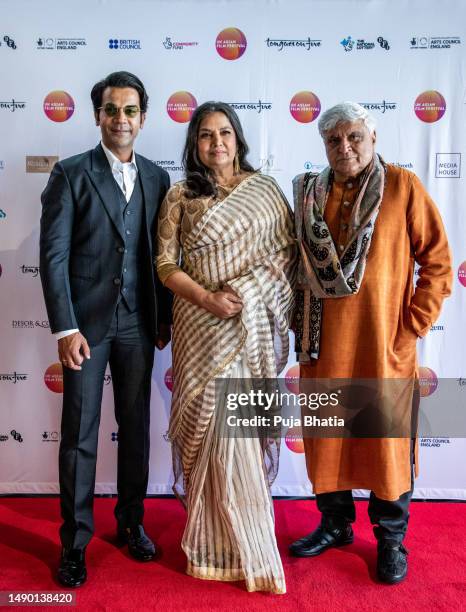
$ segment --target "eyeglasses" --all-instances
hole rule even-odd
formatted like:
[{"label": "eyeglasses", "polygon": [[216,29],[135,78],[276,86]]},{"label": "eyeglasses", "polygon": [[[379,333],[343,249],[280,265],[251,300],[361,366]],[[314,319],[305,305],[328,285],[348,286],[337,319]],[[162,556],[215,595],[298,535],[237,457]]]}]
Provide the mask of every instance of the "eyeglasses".
[{"label": "eyeglasses", "polygon": [[112,103],[108,103],[104,105],[106,106],[99,107],[98,110],[103,110],[105,114],[109,117],[114,117],[118,114],[121,109],[124,113],[128,118],[134,118],[142,110],[136,105],[129,105],[122,107],[118,107]]}]

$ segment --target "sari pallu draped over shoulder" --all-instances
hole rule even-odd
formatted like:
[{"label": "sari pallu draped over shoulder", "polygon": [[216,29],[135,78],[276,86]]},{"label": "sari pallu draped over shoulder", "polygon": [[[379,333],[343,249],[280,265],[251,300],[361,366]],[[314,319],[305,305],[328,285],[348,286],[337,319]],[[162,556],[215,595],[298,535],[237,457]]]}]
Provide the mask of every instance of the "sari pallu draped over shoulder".
[{"label": "sari pallu draped over shoulder", "polygon": [[[199,284],[212,291],[228,286],[242,299],[243,309],[239,316],[223,320],[179,297],[174,300],[173,366],[174,380],[169,436],[172,446],[175,477],[174,491],[188,508],[188,521],[182,544],[188,558],[188,573],[201,578],[224,580],[246,580],[247,589],[285,592],[284,578],[273,531],[273,510],[266,479],[270,485],[277,471],[279,440],[270,439],[262,448],[258,439],[240,440],[227,442],[215,436],[215,378],[220,377],[275,378],[286,364],[288,357],[288,329],[293,303],[293,280],[295,272],[296,250],[291,213],[285,198],[272,178],[255,173],[243,181],[229,196],[206,211],[183,242],[182,269]],[[247,534],[248,520],[242,520],[241,511],[248,506],[260,518],[261,509],[267,514],[271,532],[269,539],[265,526],[258,538],[264,538],[265,545],[258,544],[256,533]],[[248,478],[241,474],[240,459],[230,459],[241,447],[242,458],[247,461]],[[215,536],[209,549],[209,532],[216,532]],[[273,550],[267,549],[268,539]]]}]

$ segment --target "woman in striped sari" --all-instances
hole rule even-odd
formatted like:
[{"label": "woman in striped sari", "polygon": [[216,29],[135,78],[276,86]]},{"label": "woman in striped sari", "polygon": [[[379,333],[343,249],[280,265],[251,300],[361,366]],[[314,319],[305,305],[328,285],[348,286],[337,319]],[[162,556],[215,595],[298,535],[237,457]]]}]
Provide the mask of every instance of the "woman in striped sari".
[{"label": "woman in striped sari", "polygon": [[172,446],[175,480],[174,491],[186,506],[188,515],[182,545],[188,559],[187,572],[194,577],[225,581],[245,580],[248,591],[285,592],[285,579],[275,537],[273,507],[269,487],[277,472],[279,439],[219,435],[218,420],[223,419],[215,400],[215,379],[273,379],[286,364],[288,355],[288,323],[293,300],[292,283],[295,259],[295,242],[289,206],[274,179],[254,171],[246,160],[248,149],[237,115],[226,103],[207,102],[194,111],[189,127],[183,158],[187,180],[176,184],[169,191],[161,208],[159,220],[157,270],[161,281],[174,292],[173,355],[174,383],[169,435]]}]

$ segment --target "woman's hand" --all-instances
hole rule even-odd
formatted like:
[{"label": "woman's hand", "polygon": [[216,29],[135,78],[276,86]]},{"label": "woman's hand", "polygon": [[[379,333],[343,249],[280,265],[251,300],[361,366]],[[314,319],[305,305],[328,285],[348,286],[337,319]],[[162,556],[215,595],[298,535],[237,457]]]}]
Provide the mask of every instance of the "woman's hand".
[{"label": "woman's hand", "polygon": [[215,292],[208,292],[205,296],[201,306],[216,316],[221,319],[226,319],[231,318],[237,315],[241,312],[243,305],[241,299],[230,287],[226,286],[223,290]]}]

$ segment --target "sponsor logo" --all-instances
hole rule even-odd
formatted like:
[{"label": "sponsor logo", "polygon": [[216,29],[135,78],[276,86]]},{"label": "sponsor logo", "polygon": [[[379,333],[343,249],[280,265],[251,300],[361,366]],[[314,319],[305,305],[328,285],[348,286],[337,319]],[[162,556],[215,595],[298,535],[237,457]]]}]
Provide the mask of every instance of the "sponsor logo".
[{"label": "sponsor logo", "polygon": [[13,384],[17,384],[17,382],[22,382],[27,380],[27,376],[29,376],[25,373],[18,373],[15,371],[11,373],[0,373],[0,381],[5,382],[12,382]]},{"label": "sponsor logo", "polygon": [[295,364],[286,371],[285,376],[285,384],[288,390],[293,393],[299,393],[299,377],[300,369],[299,364]]},{"label": "sponsor logo", "polygon": [[41,436],[43,442],[55,442],[55,443],[59,442],[60,437],[58,432],[56,431],[44,431]]},{"label": "sponsor logo", "polygon": [[436,374],[431,368],[425,367],[419,367],[419,381],[420,393],[421,397],[427,397],[431,395],[436,391],[438,384],[438,379]]},{"label": "sponsor logo", "polygon": [[2,160],[0,160],[0,170],[4,170],[5,166],[4,161]]},{"label": "sponsor logo", "polygon": [[291,427],[287,432],[285,436],[285,443],[289,450],[295,453],[300,454],[304,453],[304,443],[302,433],[302,426],[297,426],[295,427]]},{"label": "sponsor logo", "polygon": [[394,165],[398,167],[403,168],[410,170],[412,170],[414,167],[412,162],[403,162],[405,163],[397,162],[390,162]]},{"label": "sponsor logo", "polygon": [[37,328],[50,329],[50,325],[48,320],[12,320],[11,324],[12,328],[19,329],[33,329]]},{"label": "sponsor logo", "polygon": [[63,371],[61,363],[58,362],[53,364],[48,367],[44,374],[44,382],[49,390],[55,393],[63,393]]},{"label": "sponsor logo", "polygon": [[7,215],[5,211],[1,209],[0,210],[0,220],[3,219],[5,219]]},{"label": "sponsor logo", "polygon": [[460,37],[454,36],[437,36],[431,37],[422,35],[420,36],[413,36],[410,41],[410,47],[412,50],[423,49],[449,49],[460,45],[461,41]]},{"label": "sponsor logo", "polygon": [[109,49],[116,50],[141,50],[141,39],[121,39],[113,38],[108,40],[108,45]]},{"label": "sponsor logo", "polygon": [[285,49],[293,48],[297,48],[309,51],[314,48],[321,47],[322,43],[322,39],[312,39],[309,37],[306,39],[275,39],[267,38],[265,42],[266,42],[267,47],[271,47],[277,49],[278,51],[282,51]]},{"label": "sponsor logo", "polygon": [[24,110],[26,106],[26,102],[22,101],[16,101],[14,98],[10,101],[0,101],[0,109],[7,110],[11,110],[9,111],[14,112],[17,110]]},{"label": "sponsor logo", "polygon": [[266,157],[260,158],[259,163],[260,168],[262,173],[270,174],[280,172],[283,170],[276,167],[275,164],[275,156],[271,154]]},{"label": "sponsor logo", "polygon": [[67,92],[60,90],[56,90],[49,93],[45,98],[43,104],[43,108],[46,115],[49,119],[55,122],[63,122],[68,120],[73,114],[75,109],[75,105],[72,97]]},{"label": "sponsor logo", "polygon": [[10,433],[11,437],[16,441],[22,444],[23,440],[21,433],[17,432],[16,430],[12,430]]},{"label": "sponsor logo", "polygon": [[17,46],[15,42],[10,36],[6,35],[3,36],[3,40],[4,41],[0,42],[0,47],[3,43],[3,46],[9,48],[13,50],[17,50]]},{"label": "sponsor logo", "polygon": [[49,173],[52,171],[53,167],[58,160],[58,156],[26,156],[26,173]]},{"label": "sponsor logo", "polygon": [[31,274],[34,278],[38,276],[39,272],[39,266],[29,266],[23,265],[19,268],[23,274]]},{"label": "sponsor logo", "polygon": [[466,261],[465,261],[459,266],[458,271],[458,279],[461,284],[465,287],[466,287]]},{"label": "sponsor logo", "polygon": [[450,439],[448,438],[421,438],[420,442],[420,446],[423,447],[434,447],[439,448],[440,446],[450,444]]},{"label": "sponsor logo", "polygon": [[75,51],[86,46],[87,46],[86,39],[77,37],[75,38],[65,38],[61,37],[57,38],[45,37],[39,37],[36,42],[36,48],[39,50],[47,50],[70,51]]},{"label": "sponsor logo", "polygon": [[294,95],[290,102],[289,109],[292,116],[295,120],[301,123],[309,123],[315,120],[319,116],[321,109],[320,99],[312,92],[308,91],[301,91]]},{"label": "sponsor logo", "polygon": [[189,122],[193,113],[197,106],[197,102],[194,96],[190,93],[186,91],[178,91],[171,95],[167,102],[166,108],[169,116],[174,122],[183,123]]},{"label": "sponsor logo", "polygon": [[246,50],[247,44],[246,38],[243,32],[237,28],[232,27],[222,30],[217,36],[215,45],[218,54],[225,60],[237,60],[243,55]]},{"label": "sponsor logo", "polygon": [[166,372],[164,378],[164,380],[165,384],[169,391],[173,391],[173,380],[174,382],[172,371],[172,367],[169,367]]},{"label": "sponsor logo", "polygon": [[428,123],[436,122],[442,118],[446,110],[446,103],[444,97],[438,91],[432,90],[421,93],[416,99],[414,105],[414,111],[417,117],[422,121]]},{"label": "sponsor logo", "polygon": [[364,39],[353,39],[350,35],[341,41],[340,42],[345,52],[351,52],[354,48],[358,51],[365,51],[374,49],[378,46],[386,51],[390,50],[390,46],[388,41],[381,36],[379,36],[375,42],[371,41],[367,41]]},{"label": "sponsor logo", "polygon": [[260,113],[264,110],[272,110],[272,102],[263,102],[259,99],[258,102],[228,102],[229,105],[236,110],[252,110],[256,111]]},{"label": "sponsor logo", "polygon": [[111,441],[114,442],[118,442],[118,432],[112,432],[111,435]]},{"label": "sponsor logo", "polygon": [[304,162],[304,167],[307,171],[320,173],[323,169],[327,167],[327,165],[325,164],[316,164],[312,162],[308,161]]},{"label": "sponsor logo", "polygon": [[442,325],[432,325],[430,329],[430,331],[444,331],[444,326]]},{"label": "sponsor logo", "polygon": [[6,434],[0,434],[0,442],[4,442],[8,440],[9,438],[10,437]]},{"label": "sponsor logo", "polygon": [[180,161],[179,163],[178,161],[179,166],[174,160],[152,160],[155,164],[170,172],[183,172],[184,168]]},{"label": "sponsor logo", "polygon": [[359,102],[359,104],[368,110],[374,111],[378,111],[385,114],[386,111],[395,110],[397,106],[397,102],[388,102],[383,100],[380,102]]},{"label": "sponsor logo", "polygon": [[162,43],[166,50],[175,51],[183,50],[187,48],[198,46],[200,44],[196,41],[183,42],[181,41],[172,41],[172,38],[167,36],[165,40]]},{"label": "sponsor logo", "polygon": [[461,178],[461,153],[436,153],[436,161],[435,178]]}]

